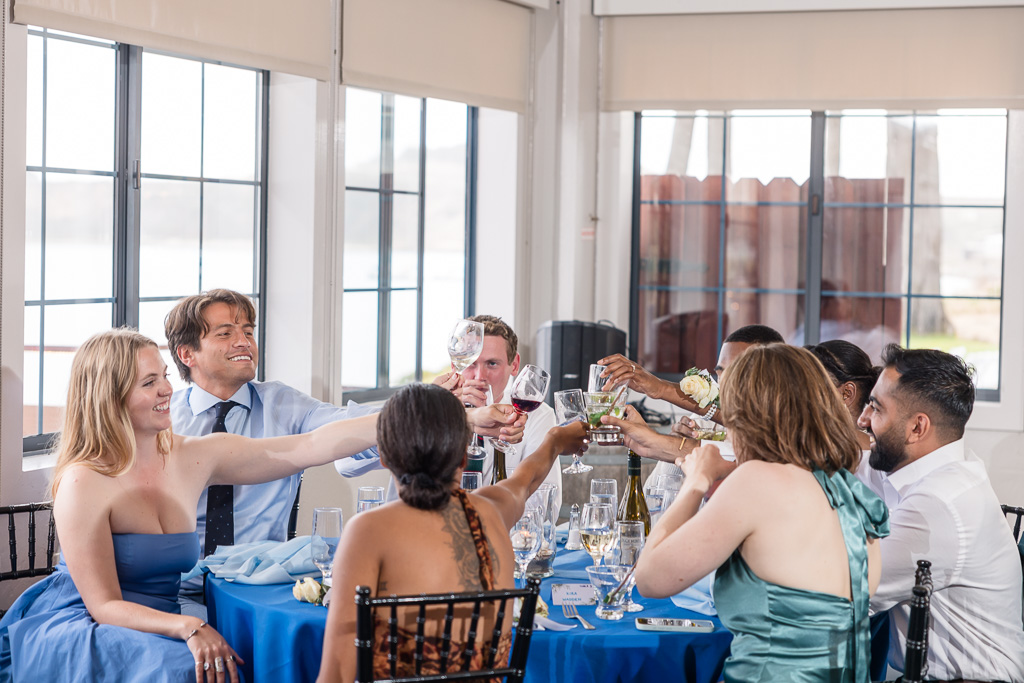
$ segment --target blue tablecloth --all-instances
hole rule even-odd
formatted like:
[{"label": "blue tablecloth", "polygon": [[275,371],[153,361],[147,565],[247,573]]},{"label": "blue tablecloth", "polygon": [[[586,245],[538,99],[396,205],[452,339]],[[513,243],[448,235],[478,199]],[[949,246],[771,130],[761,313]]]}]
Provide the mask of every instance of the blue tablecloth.
[{"label": "blue tablecloth", "polygon": [[[732,637],[715,618],[716,630],[708,634],[638,631],[632,619],[637,616],[708,619],[703,615],[678,608],[669,600],[645,600],[634,592],[634,600],[645,606],[645,611],[625,615],[621,621],[598,620],[591,607],[580,607],[581,614],[598,629],[589,632],[580,627],[564,632],[536,631],[531,642],[526,680],[535,683],[644,681],[657,682],[713,683],[719,680]],[[210,622],[246,661],[242,669],[250,683],[302,683],[314,681],[319,671],[327,609],[296,601],[291,593],[291,585],[242,586],[208,576],[206,591]],[[542,596],[550,604],[551,583],[587,582],[585,569],[591,562],[586,553],[561,551],[554,561],[555,577],[543,581]],[[551,605],[551,619],[566,623],[559,607]]]}]

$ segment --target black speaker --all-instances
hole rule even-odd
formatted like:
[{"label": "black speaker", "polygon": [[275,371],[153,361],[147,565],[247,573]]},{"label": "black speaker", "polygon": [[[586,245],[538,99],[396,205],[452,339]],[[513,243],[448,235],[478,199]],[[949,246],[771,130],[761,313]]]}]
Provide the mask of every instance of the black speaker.
[{"label": "black speaker", "polygon": [[597,323],[578,321],[548,321],[540,326],[536,335],[536,364],[550,373],[551,379],[546,402],[550,403],[553,392],[567,389],[582,388],[585,392],[590,365],[602,358],[615,353],[626,354],[626,332],[606,323]]}]

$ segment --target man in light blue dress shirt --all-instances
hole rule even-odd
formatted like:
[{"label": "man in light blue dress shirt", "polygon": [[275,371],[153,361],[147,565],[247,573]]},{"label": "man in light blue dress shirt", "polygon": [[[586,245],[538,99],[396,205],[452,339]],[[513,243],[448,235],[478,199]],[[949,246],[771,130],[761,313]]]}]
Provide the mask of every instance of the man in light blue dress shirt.
[{"label": "man in light blue dress shirt", "polygon": [[[172,396],[171,409],[173,429],[178,434],[200,436],[213,432],[216,404],[225,401],[235,402],[223,421],[227,432],[254,438],[270,437],[306,433],[333,421],[369,414],[377,410],[350,403],[347,409],[319,401],[280,382],[255,382],[258,353],[254,332],[255,310],[247,296],[230,290],[219,289],[181,299],[165,319],[165,331],[171,353],[181,375],[192,386]],[[299,488],[300,474],[272,482],[233,486],[234,543],[286,539],[291,511]],[[205,547],[208,492],[204,492],[199,501],[197,512],[197,530],[201,546]],[[371,468],[378,460],[376,449],[369,449],[346,460],[369,461]],[[201,581],[194,581],[182,586],[182,593],[201,596]],[[354,466],[345,476],[358,476],[363,470]]]}]

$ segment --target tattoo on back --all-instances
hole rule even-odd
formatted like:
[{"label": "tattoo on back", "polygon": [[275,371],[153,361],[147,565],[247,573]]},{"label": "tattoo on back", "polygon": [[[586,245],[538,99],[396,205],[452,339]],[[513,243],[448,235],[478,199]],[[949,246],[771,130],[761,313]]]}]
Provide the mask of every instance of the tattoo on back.
[{"label": "tattoo on back", "polygon": [[442,509],[443,529],[449,537],[448,544],[451,548],[458,569],[460,581],[466,590],[482,590],[482,585],[480,579],[480,564],[469,527],[461,506],[453,501]]}]

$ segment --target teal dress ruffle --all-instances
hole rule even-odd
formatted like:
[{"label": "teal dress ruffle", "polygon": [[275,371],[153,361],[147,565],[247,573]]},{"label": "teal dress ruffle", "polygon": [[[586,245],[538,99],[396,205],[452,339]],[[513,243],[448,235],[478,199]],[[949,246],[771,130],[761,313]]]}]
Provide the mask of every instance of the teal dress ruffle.
[{"label": "teal dress ruffle", "polygon": [[752,572],[737,549],[717,571],[714,589],[715,603],[722,622],[734,635],[730,656],[725,665],[725,681],[778,681],[864,683],[869,681],[870,646],[868,606],[870,597],[866,537],[879,538],[889,535],[888,511],[883,501],[847,470],[841,470],[830,476],[816,469],[814,475],[833,509],[837,510],[849,560],[852,600],[829,594],[782,586],[764,581]]}]

